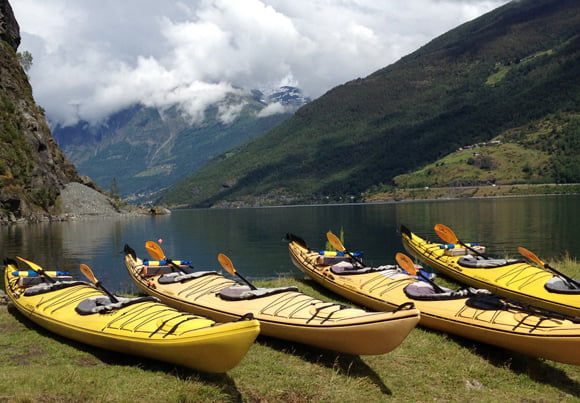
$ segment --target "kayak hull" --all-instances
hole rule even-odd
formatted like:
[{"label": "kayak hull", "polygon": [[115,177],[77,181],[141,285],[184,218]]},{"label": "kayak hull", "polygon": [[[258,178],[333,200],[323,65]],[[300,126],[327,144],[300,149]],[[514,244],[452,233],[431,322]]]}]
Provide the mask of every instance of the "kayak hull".
[{"label": "kayak hull", "polygon": [[19,287],[19,279],[11,274],[18,269],[12,264],[6,264],[5,269],[6,292],[19,312],[40,326],[58,335],[89,345],[113,351],[159,360],[205,372],[220,373],[225,372],[236,366],[244,357],[259,333],[259,322],[255,320],[245,320],[233,323],[217,324],[212,319],[178,311],[150,298],[128,299],[131,303],[120,308],[100,313],[79,314],[76,309],[82,301],[106,297],[106,294],[97,289],[91,284],[78,281],[68,283],[62,282],[63,288],[34,295],[27,295],[27,290],[33,287]]},{"label": "kayak hull", "polygon": [[545,284],[554,277],[553,273],[545,269],[530,265],[521,260],[514,263],[492,268],[472,268],[463,266],[459,262],[463,255],[452,256],[447,254],[443,244],[431,242],[422,238],[403,227],[402,234],[402,242],[405,250],[424,264],[461,283],[480,288],[485,288],[496,294],[511,298],[556,311],[575,316],[580,316],[580,293],[561,293],[548,291]]},{"label": "kayak hull", "polygon": [[421,312],[420,325],[436,330],[454,334],[467,338],[534,356],[576,365],[580,365],[580,324],[565,320],[538,316],[515,309],[503,310],[473,308],[467,304],[468,297],[440,300],[422,300],[410,298],[405,292],[406,287],[420,283],[416,276],[407,275],[397,266],[384,266],[376,270],[358,274],[338,274],[332,271],[332,266],[319,264],[319,252],[310,250],[306,245],[290,240],[289,245],[289,253],[292,261],[295,266],[322,286],[354,302],[372,309],[384,311],[392,310],[404,303],[412,302]]},{"label": "kayak hull", "polygon": [[397,347],[417,324],[420,318],[419,311],[414,308],[403,309],[396,313],[388,312],[370,312],[360,309],[320,300],[300,292],[295,288],[284,288],[266,295],[249,299],[240,299],[226,300],[220,295],[224,290],[242,288],[237,282],[223,276],[217,272],[207,272],[182,282],[164,284],[160,275],[147,276],[143,275],[147,268],[141,259],[129,253],[125,257],[125,263],[131,277],[138,287],[149,295],[155,296],[167,304],[179,309],[207,316],[219,322],[234,320],[250,312],[261,324],[261,334],[282,339],[340,352],[359,355],[375,355],[387,353]]}]

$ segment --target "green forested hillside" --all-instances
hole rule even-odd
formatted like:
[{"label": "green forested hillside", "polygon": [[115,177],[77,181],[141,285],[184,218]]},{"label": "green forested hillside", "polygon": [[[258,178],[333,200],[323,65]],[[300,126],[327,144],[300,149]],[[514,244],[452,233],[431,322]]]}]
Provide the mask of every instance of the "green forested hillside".
[{"label": "green forested hillside", "polygon": [[[191,206],[274,204],[359,200],[363,192],[379,184],[394,185],[396,176],[417,170],[466,145],[489,141],[503,133],[578,112],[580,105],[580,35],[580,2],[569,0],[525,0],[511,3],[445,34],[403,59],[362,79],[357,79],[336,88],[301,109],[291,118],[259,138],[218,157],[204,168],[168,190],[162,201],[170,205]],[[532,177],[524,171],[519,180],[577,182],[580,170],[578,130],[573,129],[577,123],[571,122],[567,129],[553,135],[555,148],[542,151],[547,161]],[[518,148],[532,148],[529,139],[520,139]]]},{"label": "green forested hillside", "polygon": [[580,174],[577,142],[580,140],[580,113],[560,113],[556,115],[550,115],[540,121],[531,122],[523,126],[506,131],[489,142],[466,145],[444,157],[411,173],[397,176],[393,179],[395,185],[402,188],[459,186],[500,185],[509,185],[521,183],[535,184],[544,183],[580,183]]}]

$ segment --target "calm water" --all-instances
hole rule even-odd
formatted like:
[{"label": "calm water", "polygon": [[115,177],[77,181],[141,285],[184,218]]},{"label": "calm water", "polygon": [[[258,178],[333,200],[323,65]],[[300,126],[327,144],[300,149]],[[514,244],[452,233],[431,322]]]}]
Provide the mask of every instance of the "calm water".
[{"label": "calm water", "polygon": [[218,252],[224,253],[231,258],[238,272],[250,279],[273,278],[283,274],[299,274],[289,260],[286,243],[282,241],[285,233],[290,232],[303,237],[313,249],[323,249],[326,242],[325,234],[329,229],[338,235],[343,228],[345,246],[352,251],[364,250],[367,263],[376,265],[394,262],[394,254],[403,251],[398,230],[402,223],[418,234],[432,240],[439,240],[432,229],[437,222],[450,227],[462,241],[480,242],[488,247],[488,252],[500,255],[516,255],[518,246],[524,246],[543,259],[562,256],[566,251],[572,257],[580,257],[580,243],[578,239],[580,196],[550,196],[546,197],[464,200],[362,205],[316,206],[221,210],[179,210],[168,216],[94,220],[0,227],[0,258],[21,256],[38,264],[48,270],[64,269],[82,278],[78,268],[80,263],[89,264],[97,278],[113,291],[126,291],[135,290],[124,268],[122,250],[126,243],[133,247],[141,257],[147,258],[144,241],[163,239],[162,247],[169,258],[191,260],[197,269],[220,269],[217,259]]}]

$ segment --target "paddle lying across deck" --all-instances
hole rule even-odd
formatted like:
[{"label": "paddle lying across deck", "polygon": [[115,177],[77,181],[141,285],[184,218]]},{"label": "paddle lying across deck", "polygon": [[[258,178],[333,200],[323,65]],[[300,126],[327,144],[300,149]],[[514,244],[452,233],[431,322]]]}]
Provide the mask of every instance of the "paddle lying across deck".
[{"label": "paddle lying across deck", "polygon": [[414,264],[409,257],[401,253],[396,253],[396,259],[397,263],[407,272],[412,275],[418,275],[432,286],[436,292],[440,293],[444,293],[445,291],[433,281],[427,277],[422,275],[422,271],[417,271]]},{"label": "paddle lying across deck", "polygon": [[448,227],[442,224],[436,224],[434,228],[439,237],[443,240],[449,244],[458,244],[466,248],[475,254],[484,258],[487,259],[489,258],[483,254],[470,246],[470,245],[466,244],[459,240],[455,233]]},{"label": "paddle lying across deck", "polygon": [[42,276],[48,280],[49,282],[54,283],[55,281],[52,277],[47,274],[42,267],[36,264],[21,257],[17,256],[16,258],[21,261],[26,263],[29,267],[41,276]]},{"label": "paddle lying across deck", "polygon": [[244,282],[253,290],[254,290],[258,289],[252,284],[243,276],[239,273],[238,273],[233,264],[233,263],[229,257],[224,254],[220,253],[218,256],[218,260],[223,268],[230,274],[232,275],[236,275]]},{"label": "paddle lying across deck", "polygon": [[573,288],[580,289],[580,283],[573,279],[560,272],[548,264],[543,262],[539,257],[532,252],[522,247],[518,247],[518,251],[524,256],[529,259],[537,263],[543,267],[550,270],[559,276],[565,279],[568,284]]},{"label": "paddle lying across deck", "polygon": [[113,303],[117,303],[118,299],[104,287],[100,281],[96,278],[93,272],[88,265],[84,264],[80,264],[80,271],[94,284],[108,295],[110,299]]},{"label": "paddle lying across deck", "polygon": [[168,263],[172,267],[184,273],[188,273],[184,269],[170,259],[167,258],[161,246],[153,241],[146,241],[146,249],[152,258],[160,261],[164,261]]}]

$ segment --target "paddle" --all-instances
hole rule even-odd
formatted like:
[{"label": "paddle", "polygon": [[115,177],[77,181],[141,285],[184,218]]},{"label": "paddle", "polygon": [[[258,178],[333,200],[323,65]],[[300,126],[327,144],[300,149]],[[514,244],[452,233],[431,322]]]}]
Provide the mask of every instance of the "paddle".
[{"label": "paddle", "polygon": [[55,283],[56,281],[46,273],[42,267],[36,264],[18,256],[16,256],[17,259],[24,262],[30,266],[32,270],[43,276],[52,283]]},{"label": "paddle", "polygon": [[94,275],[94,274],[90,268],[90,267],[85,264],[80,264],[80,269],[83,274],[93,283],[99,288],[107,294],[110,299],[112,303],[117,303],[118,299],[104,287],[101,283]]},{"label": "paddle", "polygon": [[337,251],[341,251],[345,253],[353,259],[362,266],[364,267],[364,264],[361,259],[360,259],[347,250],[339,238],[331,232],[330,231],[326,234],[329,242]]},{"label": "paddle", "polygon": [[396,260],[399,265],[405,270],[412,275],[417,275],[422,278],[432,286],[437,293],[446,293],[443,289],[435,283],[429,278],[424,276],[421,271],[417,271],[413,263],[409,257],[404,254],[400,252],[396,254]]},{"label": "paddle", "polygon": [[577,281],[565,275],[541,260],[537,255],[523,247],[518,247],[519,253],[530,260],[531,260],[544,267],[545,268],[550,270],[562,278],[573,288],[580,288],[580,283]]},{"label": "paddle", "polygon": [[160,245],[152,241],[146,241],[145,247],[152,258],[156,260],[165,260],[173,267],[185,274],[188,273],[178,265],[173,262],[172,260],[167,258],[163,250]]},{"label": "paddle", "polygon": [[232,275],[236,275],[249,286],[252,290],[256,290],[257,288],[246,279],[239,273],[238,273],[234,267],[233,263],[229,257],[224,254],[220,253],[219,255],[218,253],[218,261],[227,272]]},{"label": "paddle", "polygon": [[442,224],[436,224],[434,228],[438,236],[443,240],[448,243],[453,244],[459,244],[485,259],[490,259],[489,257],[482,254],[476,250],[472,248],[458,239],[455,233],[448,227]]}]

